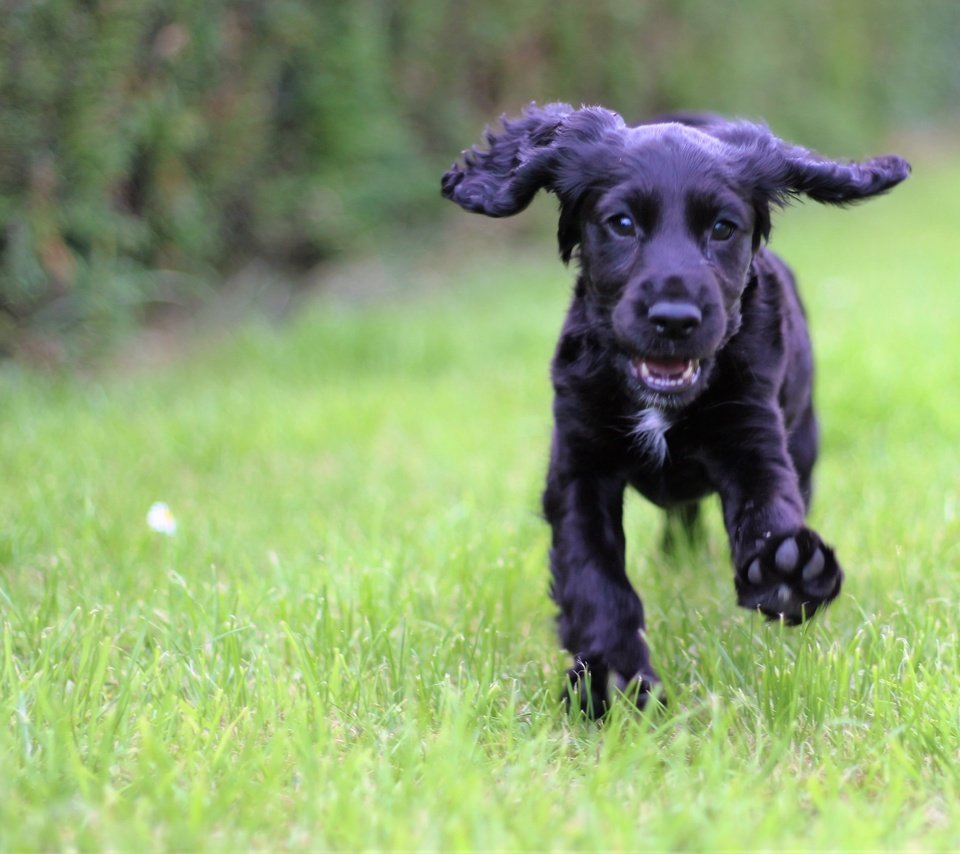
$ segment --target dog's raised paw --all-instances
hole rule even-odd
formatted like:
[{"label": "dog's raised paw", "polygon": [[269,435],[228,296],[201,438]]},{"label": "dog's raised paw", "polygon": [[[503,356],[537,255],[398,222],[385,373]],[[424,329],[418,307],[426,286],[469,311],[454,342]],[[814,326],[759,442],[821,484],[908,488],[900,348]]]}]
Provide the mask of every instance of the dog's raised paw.
[{"label": "dog's raised paw", "polygon": [[735,580],[739,605],[760,611],[771,619],[782,619],[790,625],[799,624],[836,597],[840,590],[843,574],[832,549],[824,543],[816,532],[803,528],[796,532],[771,539],[762,550],[738,569]]}]

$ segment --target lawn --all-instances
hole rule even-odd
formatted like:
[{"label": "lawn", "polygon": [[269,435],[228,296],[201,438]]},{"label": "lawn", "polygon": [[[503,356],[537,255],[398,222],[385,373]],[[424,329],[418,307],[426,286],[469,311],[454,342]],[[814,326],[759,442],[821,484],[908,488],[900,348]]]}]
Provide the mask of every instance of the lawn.
[{"label": "lawn", "polygon": [[[808,205],[784,213],[771,243],[798,271],[813,327],[824,438],[812,522],[837,549],[848,574],[844,593],[821,619],[791,631],[737,608],[717,506],[709,506],[707,546],[667,558],[658,552],[660,516],[634,497],[628,503],[629,568],[645,600],[653,654],[671,700],[667,710],[643,716],[617,705],[602,726],[565,716],[557,702],[565,659],[556,646],[547,591],[547,531],[537,513],[550,429],[547,365],[570,285],[547,237],[522,250],[502,246],[502,226],[469,220],[482,251],[447,252],[442,262],[385,260],[398,292],[363,303],[319,298],[283,329],[255,321],[189,346],[182,357],[146,368],[113,367],[91,376],[51,376],[6,363],[0,373],[0,850],[292,849],[957,849],[960,845],[960,212],[955,192],[960,168],[942,160],[923,167],[891,196],[845,212]],[[151,531],[145,517],[154,501],[167,501],[178,523],[174,537]]]}]

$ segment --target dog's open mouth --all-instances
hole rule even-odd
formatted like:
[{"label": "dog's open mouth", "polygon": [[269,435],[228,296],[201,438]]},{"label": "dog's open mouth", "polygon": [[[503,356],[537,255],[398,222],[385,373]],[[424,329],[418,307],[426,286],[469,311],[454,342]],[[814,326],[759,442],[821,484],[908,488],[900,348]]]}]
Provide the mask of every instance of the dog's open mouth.
[{"label": "dog's open mouth", "polygon": [[651,390],[663,393],[679,393],[689,389],[698,381],[700,374],[700,361],[696,359],[683,360],[679,359],[663,359],[637,358],[632,361],[634,373],[641,383]]}]

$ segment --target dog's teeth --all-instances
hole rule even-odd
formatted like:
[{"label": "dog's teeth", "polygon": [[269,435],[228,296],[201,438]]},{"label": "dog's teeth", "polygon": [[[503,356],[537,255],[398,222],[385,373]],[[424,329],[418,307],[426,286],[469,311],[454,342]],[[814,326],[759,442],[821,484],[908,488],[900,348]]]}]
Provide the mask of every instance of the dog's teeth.
[{"label": "dog's teeth", "polygon": [[646,360],[638,360],[635,364],[635,369],[639,374],[640,379],[651,388],[664,391],[686,388],[695,382],[699,373],[699,360],[693,359],[686,361],[683,371],[676,375],[664,375],[654,372]]}]

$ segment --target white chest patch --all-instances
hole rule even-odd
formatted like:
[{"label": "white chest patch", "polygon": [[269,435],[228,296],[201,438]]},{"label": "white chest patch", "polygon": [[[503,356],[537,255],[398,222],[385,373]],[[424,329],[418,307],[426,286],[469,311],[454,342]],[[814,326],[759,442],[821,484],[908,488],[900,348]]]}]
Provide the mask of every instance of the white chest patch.
[{"label": "white chest patch", "polygon": [[665,434],[672,424],[667,415],[660,410],[653,408],[647,408],[637,414],[631,434],[635,445],[640,451],[652,458],[661,467],[667,459],[668,451]]}]

